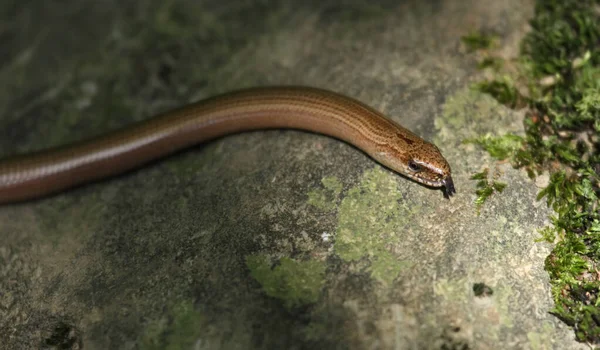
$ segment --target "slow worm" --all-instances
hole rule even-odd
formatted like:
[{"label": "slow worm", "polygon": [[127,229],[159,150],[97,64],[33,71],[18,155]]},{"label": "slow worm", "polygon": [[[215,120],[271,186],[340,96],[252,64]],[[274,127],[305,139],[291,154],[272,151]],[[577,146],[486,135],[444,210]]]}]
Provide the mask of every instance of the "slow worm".
[{"label": "slow worm", "polygon": [[86,183],[122,173],[154,160],[190,146],[229,134],[258,129],[291,128],[327,135],[344,141],[358,148],[383,165],[394,171],[425,185],[444,188],[446,197],[455,193],[450,166],[436,146],[428,142],[359,101],[330,91],[306,87],[267,87],[242,90],[214,97],[168,112],[119,130],[89,140],[33,153],[17,155],[0,160],[0,204],[19,202],[49,195]]}]

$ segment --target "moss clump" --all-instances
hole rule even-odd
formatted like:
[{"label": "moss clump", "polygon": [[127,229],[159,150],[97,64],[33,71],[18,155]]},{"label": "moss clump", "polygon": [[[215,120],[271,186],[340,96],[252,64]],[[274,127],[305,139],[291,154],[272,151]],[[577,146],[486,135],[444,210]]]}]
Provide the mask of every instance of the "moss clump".
[{"label": "moss clump", "polygon": [[317,189],[311,190],[308,194],[308,204],[316,207],[322,210],[329,211],[337,209],[337,202],[338,198],[342,191],[343,187],[342,183],[334,176],[322,178],[322,182],[324,189]]},{"label": "moss clump", "polygon": [[503,77],[505,78],[488,81],[479,82],[475,86],[476,89],[482,92],[487,93],[493,96],[501,103],[511,108],[521,107],[525,104],[524,97],[519,92],[509,77]]},{"label": "moss clump", "polygon": [[282,301],[286,308],[290,309],[301,306],[314,303],[318,300],[322,288],[325,282],[325,264],[321,262],[312,260],[304,261],[300,261],[285,257],[279,260],[278,265],[273,267],[269,258],[262,255],[251,255],[246,258],[246,264],[250,271],[253,278],[261,284],[266,294]]},{"label": "moss clump", "polygon": [[475,32],[471,32],[471,33],[462,37],[461,39],[463,43],[469,51],[473,51],[492,48],[496,42],[496,37],[491,35]]},{"label": "moss clump", "polygon": [[583,57],[588,50],[593,58],[590,63],[597,66],[600,62],[600,47],[598,43],[600,32],[598,21],[598,8],[599,2],[595,0],[538,0],[536,3],[535,16],[530,22],[532,30],[524,39],[522,49],[524,56],[532,62],[532,72],[536,77],[557,74],[567,78],[566,73],[572,70],[573,61],[579,57]]},{"label": "moss clump", "polygon": [[473,180],[477,180],[476,191],[477,197],[474,202],[475,202],[478,216],[482,207],[485,202],[492,194],[497,193],[501,193],[505,188],[507,184],[495,180],[498,178],[499,173],[497,171],[494,175],[492,181],[488,180],[489,171],[486,167],[482,172],[474,174],[471,178]]},{"label": "moss clump", "polygon": [[193,304],[189,301],[184,301],[179,304],[174,305],[170,310],[170,314],[166,317],[155,321],[148,324],[144,333],[141,337],[141,348],[149,350],[156,349],[176,349],[191,348],[196,343],[207,321],[205,317],[194,308]]},{"label": "moss clump", "polygon": [[370,261],[367,269],[374,279],[386,285],[390,286],[403,270],[410,266],[413,262],[400,260],[393,252],[391,248],[402,241],[402,232],[409,229],[415,217],[426,214],[429,209],[402,199],[402,195],[397,189],[397,182],[379,167],[366,172],[358,185],[350,188],[339,206],[338,226],[334,248],[337,255],[346,262],[358,262],[366,258]]},{"label": "moss clump", "polygon": [[[538,199],[546,199],[547,205],[554,209],[553,225],[540,230],[541,239],[556,243],[554,250],[546,260],[545,267],[550,276],[555,307],[552,312],[563,321],[574,327],[577,340],[600,344],[600,276],[597,272],[600,264],[600,150],[600,10],[600,0],[537,0],[536,13],[531,22],[532,30],[522,41],[522,57],[518,60],[527,81],[519,91],[528,90],[523,100],[528,108],[525,121],[526,136],[507,135],[495,138],[485,137],[470,141],[481,145],[493,156],[499,159],[508,159],[516,167],[525,168],[532,177],[544,172],[551,174],[549,183],[539,194]],[[503,78],[477,85],[478,90],[490,93],[508,106],[514,106],[520,95],[513,80]]]}]

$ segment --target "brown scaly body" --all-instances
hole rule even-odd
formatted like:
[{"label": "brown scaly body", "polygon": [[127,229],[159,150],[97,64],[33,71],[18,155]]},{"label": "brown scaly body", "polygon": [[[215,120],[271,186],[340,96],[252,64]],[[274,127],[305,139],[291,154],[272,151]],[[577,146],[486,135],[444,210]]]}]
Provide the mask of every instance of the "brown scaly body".
[{"label": "brown scaly body", "polygon": [[428,186],[444,187],[447,197],[455,193],[449,165],[436,146],[424,140],[376,111],[356,100],[330,91],[306,87],[268,87],[242,90],[207,99],[166,113],[115,132],[75,144],[30,154],[14,156],[0,161],[0,204],[32,199],[52,194],[69,188],[124,172],[192,145],[237,132],[262,129],[287,128],[309,131],[334,137],[354,145],[388,168]]}]

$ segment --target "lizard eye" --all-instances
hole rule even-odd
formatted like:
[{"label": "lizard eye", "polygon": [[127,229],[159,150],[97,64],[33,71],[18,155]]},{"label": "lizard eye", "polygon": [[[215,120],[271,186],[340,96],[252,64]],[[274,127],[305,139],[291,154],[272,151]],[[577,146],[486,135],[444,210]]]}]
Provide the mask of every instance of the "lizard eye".
[{"label": "lizard eye", "polygon": [[411,160],[408,164],[409,169],[414,172],[418,172],[421,171],[421,166],[415,162]]}]

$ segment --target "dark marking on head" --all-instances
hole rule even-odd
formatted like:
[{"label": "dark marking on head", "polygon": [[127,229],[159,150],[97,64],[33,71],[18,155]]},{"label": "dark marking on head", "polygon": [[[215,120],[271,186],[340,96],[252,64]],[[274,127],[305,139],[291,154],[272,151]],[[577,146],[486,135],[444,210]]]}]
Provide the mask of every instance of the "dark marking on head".
[{"label": "dark marking on head", "polygon": [[404,141],[405,142],[409,145],[412,146],[414,143],[414,141],[408,138],[400,133],[396,133],[397,137]]}]

